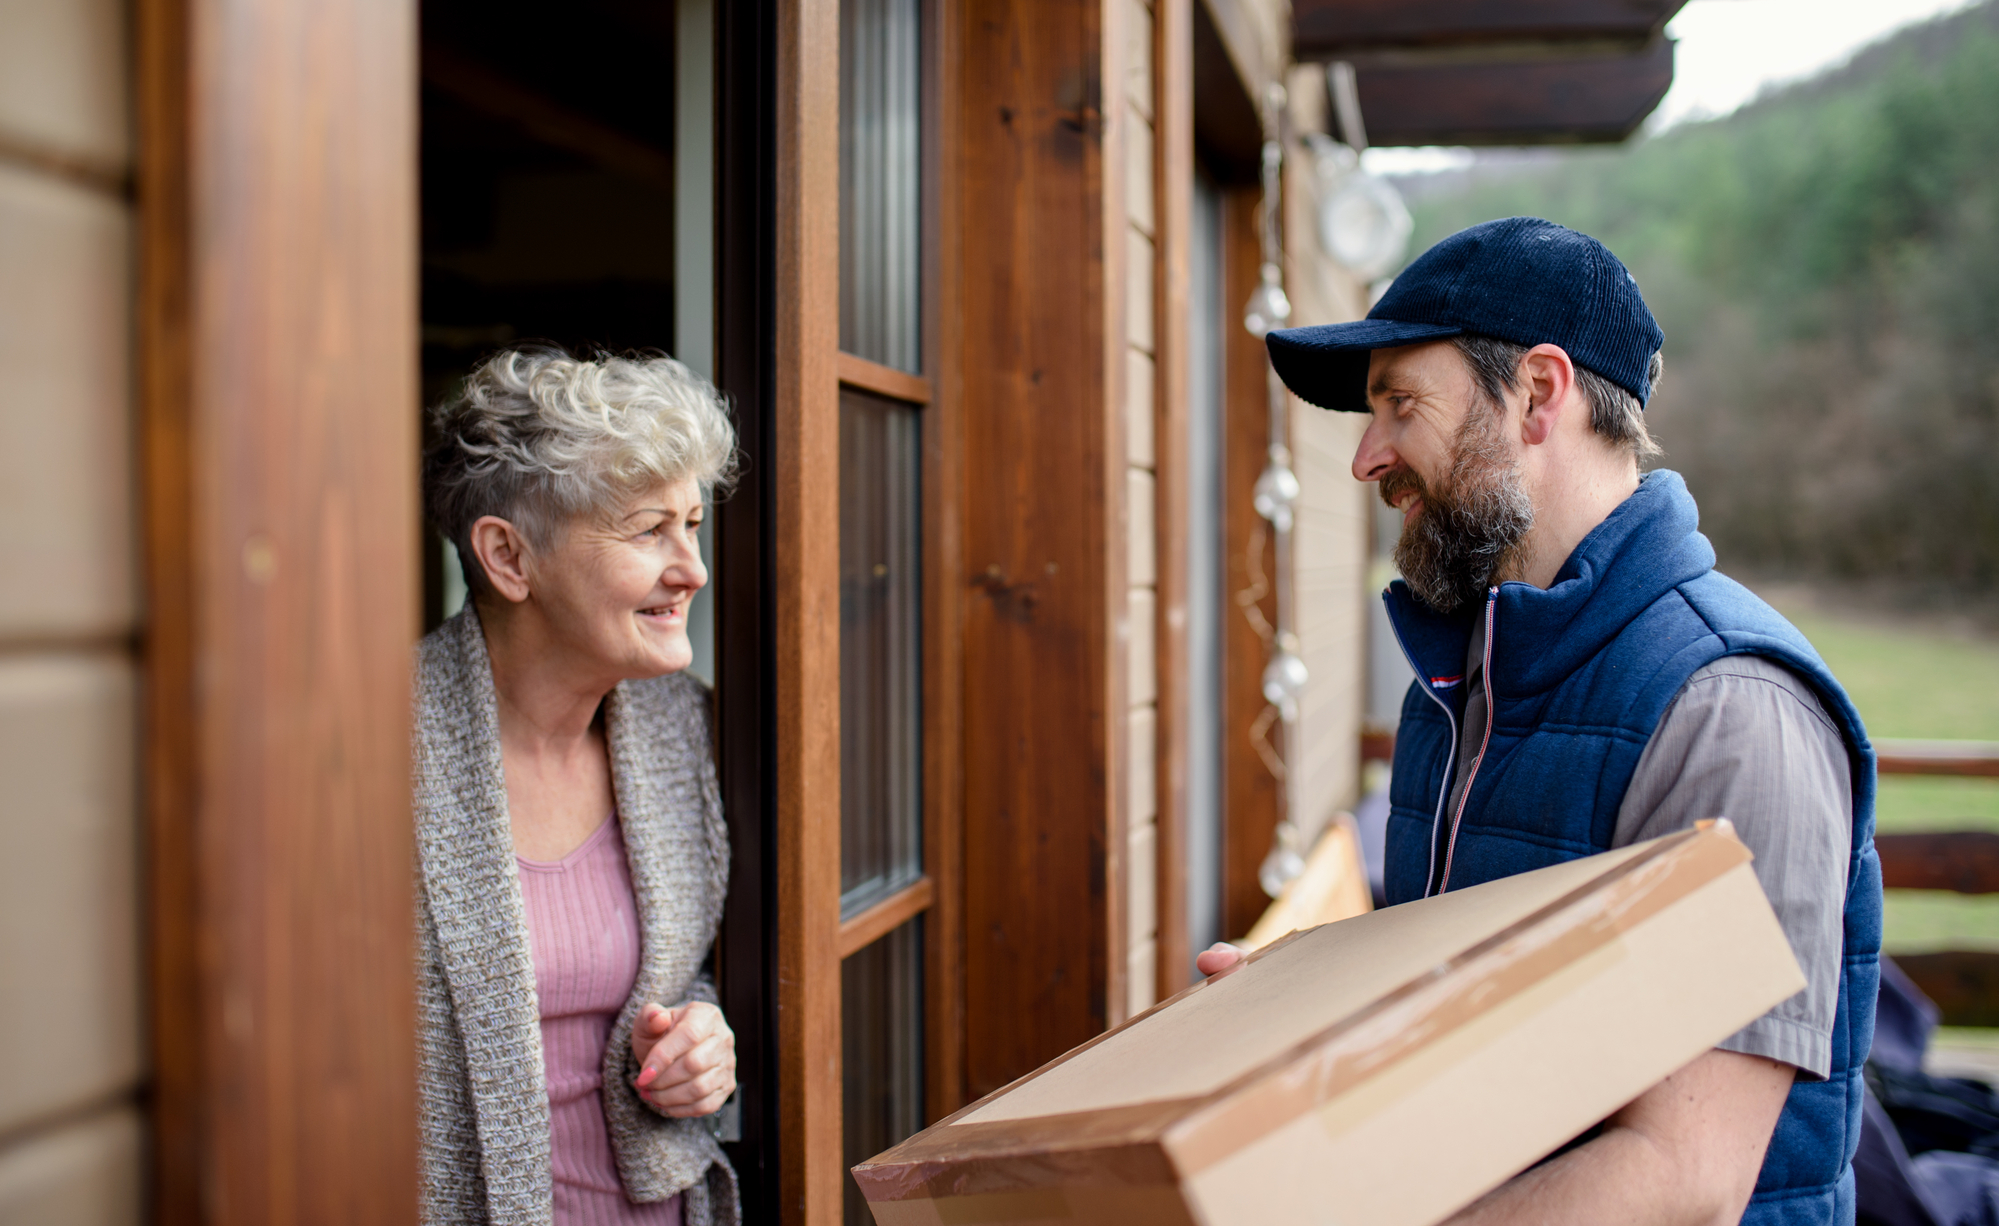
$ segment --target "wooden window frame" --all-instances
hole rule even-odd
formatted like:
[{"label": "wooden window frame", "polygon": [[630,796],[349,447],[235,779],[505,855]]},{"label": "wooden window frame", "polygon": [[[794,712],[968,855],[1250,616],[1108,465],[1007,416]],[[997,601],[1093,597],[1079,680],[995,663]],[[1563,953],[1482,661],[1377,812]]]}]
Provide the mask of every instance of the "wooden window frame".
[{"label": "wooden window frame", "polygon": [[[958,633],[959,507],[963,492],[955,401],[939,390],[948,384],[944,364],[954,348],[945,342],[955,314],[945,280],[951,238],[941,228],[947,217],[944,132],[953,32],[952,5],[945,0],[923,0],[920,31],[922,128],[920,210],[924,239],[921,252],[922,373],[905,372],[841,350],[836,356],[839,385],[915,406],[920,414],[922,533],[922,803],[923,877],[840,925],[839,952],[842,962],[915,917],[924,915],[925,1107],[928,1119],[940,1119],[962,1105],[962,1005],[960,785],[961,638]],[[837,217],[837,183],[831,197]]]},{"label": "wooden window frame", "polygon": [[[742,1140],[728,1146],[745,1190],[745,1219],[836,1226],[843,1212],[841,969],[843,958],[917,914],[925,914],[926,1110],[936,1119],[963,1101],[960,924],[958,593],[946,577],[958,573],[959,425],[954,411],[950,264],[942,138],[950,96],[943,79],[955,34],[951,4],[934,1],[926,7],[924,185],[925,376],[909,375],[839,352],[839,0],[773,0],[767,5],[718,5],[718,243],[729,268],[718,284],[718,377],[736,404],[748,467],[733,496],[718,507],[718,556],[727,580],[718,592],[718,725],[735,858],[721,950],[721,992],[744,1054],[764,1071],[745,1082]],[[924,878],[843,923],[840,912],[839,576],[839,393],[843,384],[923,407]]]}]

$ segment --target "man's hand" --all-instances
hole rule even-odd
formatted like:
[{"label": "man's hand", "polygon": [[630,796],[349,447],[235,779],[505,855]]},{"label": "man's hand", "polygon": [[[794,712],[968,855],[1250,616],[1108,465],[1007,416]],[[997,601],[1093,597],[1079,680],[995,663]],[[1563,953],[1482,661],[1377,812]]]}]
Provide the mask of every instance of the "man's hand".
[{"label": "man's hand", "polygon": [[1796,1074],[1790,1064],[1712,1049],[1607,1119],[1603,1134],[1572,1151],[1521,1174],[1450,1219],[1447,1226],[1595,1226],[1604,1222],[1641,1226],[1730,1226],[1739,1221],[1754,1189],[1765,1151]]},{"label": "man's hand", "polygon": [[644,1006],[632,1029],[632,1053],[642,1068],[633,1082],[641,1098],[676,1118],[704,1116],[717,1111],[736,1089],[734,1036],[718,1007],[704,1002],[696,1002],[670,1009],[654,1003]]},{"label": "man's hand", "polygon": [[1247,951],[1226,942],[1218,942],[1196,957],[1196,968],[1203,976],[1212,976],[1237,964],[1247,956]]}]

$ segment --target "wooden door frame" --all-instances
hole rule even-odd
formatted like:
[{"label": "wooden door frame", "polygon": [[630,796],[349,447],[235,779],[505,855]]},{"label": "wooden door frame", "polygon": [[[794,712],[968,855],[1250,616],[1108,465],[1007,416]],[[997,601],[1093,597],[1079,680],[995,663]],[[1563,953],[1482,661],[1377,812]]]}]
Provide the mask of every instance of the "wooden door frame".
[{"label": "wooden door frame", "polygon": [[138,5],[140,447],[146,589],[144,730],[150,909],[155,1215],[164,1224],[416,1222],[418,1181],[409,756],[410,649],[418,630],[416,210],[416,12],[413,0],[366,0],[335,6],[280,0],[249,6],[142,0]]},{"label": "wooden door frame", "polygon": [[776,896],[776,984],[780,1221],[808,1226],[835,1226],[843,1206],[840,935],[839,266],[838,216],[840,65],[839,0],[777,0],[775,27],[775,222],[770,451],[771,548]]}]

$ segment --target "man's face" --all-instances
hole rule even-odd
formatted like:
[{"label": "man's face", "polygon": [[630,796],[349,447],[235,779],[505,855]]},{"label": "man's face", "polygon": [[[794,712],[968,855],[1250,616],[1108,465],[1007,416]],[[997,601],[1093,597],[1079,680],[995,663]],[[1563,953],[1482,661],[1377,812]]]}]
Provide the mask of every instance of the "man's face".
[{"label": "man's face", "polygon": [[1507,407],[1491,403],[1478,388],[1462,356],[1447,340],[1373,352],[1369,366],[1368,397],[1371,420],[1353,460],[1356,479],[1378,482],[1382,500],[1404,514],[1394,561],[1417,598],[1445,613],[1479,600],[1533,523],[1532,505],[1518,477]]}]

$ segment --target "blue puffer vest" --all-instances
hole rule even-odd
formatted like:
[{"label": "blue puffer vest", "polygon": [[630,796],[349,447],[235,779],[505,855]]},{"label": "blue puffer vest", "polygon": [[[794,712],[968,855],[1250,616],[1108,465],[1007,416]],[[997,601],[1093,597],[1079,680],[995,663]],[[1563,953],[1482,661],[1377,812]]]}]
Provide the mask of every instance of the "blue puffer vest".
[{"label": "blue puffer vest", "polygon": [[[1385,889],[1393,904],[1610,850],[1617,812],[1646,743],[1668,705],[1695,671],[1724,655],[1755,654],[1774,659],[1809,681],[1844,734],[1851,759],[1854,824],[1843,930],[1844,948],[1829,1080],[1797,1082],[1776,1127],[1744,1222],[1767,1226],[1854,1222],[1855,1204],[1851,1159],[1858,1141],[1862,1106],[1861,1068],[1871,1044],[1882,918],[1880,871],[1873,847],[1874,757],[1857,711],[1810,644],[1772,608],[1713,568],[1715,553],[1697,529],[1696,507],[1678,475],[1659,470],[1583,540],[1546,591],[1519,582],[1499,585],[1481,610],[1441,616],[1415,600],[1399,580],[1385,594],[1389,615],[1418,676],[1404,702],[1394,754]],[[1455,822],[1445,811],[1464,704],[1465,660],[1475,617],[1487,618],[1488,734]]]}]

